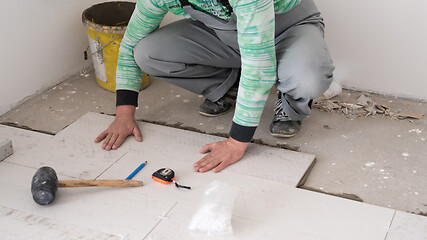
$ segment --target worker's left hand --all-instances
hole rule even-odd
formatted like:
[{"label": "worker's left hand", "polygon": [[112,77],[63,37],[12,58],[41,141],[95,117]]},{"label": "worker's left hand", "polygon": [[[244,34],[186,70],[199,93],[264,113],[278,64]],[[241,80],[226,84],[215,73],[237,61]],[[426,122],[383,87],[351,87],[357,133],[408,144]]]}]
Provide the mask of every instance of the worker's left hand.
[{"label": "worker's left hand", "polygon": [[212,169],[215,172],[219,172],[228,166],[240,160],[244,155],[246,149],[249,143],[240,142],[230,137],[230,138],[225,141],[212,143],[206,145],[201,149],[200,153],[209,153],[203,158],[194,164],[194,170],[200,172],[206,172]]}]

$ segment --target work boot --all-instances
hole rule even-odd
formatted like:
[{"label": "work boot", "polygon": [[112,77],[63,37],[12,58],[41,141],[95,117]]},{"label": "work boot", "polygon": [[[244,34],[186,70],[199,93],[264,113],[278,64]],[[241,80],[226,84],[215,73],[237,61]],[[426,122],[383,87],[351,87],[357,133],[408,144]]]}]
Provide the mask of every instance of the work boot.
[{"label": "work boot", "polygon": [[231,88],[227,91],[225,95],[218,100],[219,101],[214,102],[207,99],[200,106],[199,114],[210,117],[214,117],[219,116],[225,114],[230,111],[236,101],[239,83],[239,78],[237,78],[237,80]]},{"label": "work boot", "polygon": [[282,100],[280,97],[276,103],[275,114],[275,115],[272,122],[270,126],[270,131],[273,137],[280,137],[287,138],[295,136],[299,131],[301,126],[301,121],[295,121],[289,120],[287,115],[283,111],[282,104]]},{"label": "work boot", "polygon": [[232,88],[221,98],[218,101],[214,102],[210,100],[206,99],[200,106],[199,114],[210,117],[214,117],[219,116],[225,114],[230,111],[234,104],[237,97],[237,88],[235,89]]}]

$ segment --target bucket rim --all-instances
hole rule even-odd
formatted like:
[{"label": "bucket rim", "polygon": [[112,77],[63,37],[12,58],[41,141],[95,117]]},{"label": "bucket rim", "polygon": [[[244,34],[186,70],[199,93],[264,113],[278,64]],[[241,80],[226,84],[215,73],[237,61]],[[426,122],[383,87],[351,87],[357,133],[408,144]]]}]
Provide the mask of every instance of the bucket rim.
[{"label": "bucket rim", "polygon": [[[127,25],[121,26],[112,26],[103,24],[99,24],[87,19],[86,15],[89,10],[90,9],[94,7],[106,4],[119,3],[128,3],[137,5],[135,4],[137,3],[126,1],[113,1],[109,2],[106,2],[95,4],[85,9],[82,13],[82,22],[86,28],[91,28],[91,30],[98,32],[103,32],[101,33],[107,32],[113,34],[124,34],[124,33],[126,29]],[[103,31],[100,30],[102,29]]]}]

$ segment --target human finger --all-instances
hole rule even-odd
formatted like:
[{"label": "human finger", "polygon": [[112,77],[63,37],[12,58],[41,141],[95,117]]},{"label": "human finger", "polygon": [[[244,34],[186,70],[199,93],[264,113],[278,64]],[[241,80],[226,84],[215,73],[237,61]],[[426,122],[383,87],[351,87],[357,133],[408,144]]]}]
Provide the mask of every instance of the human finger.
[{"label": "human finger", "polygon": [[200,160],[194,164],[194,169],[196,172],[200,170],[199,169],[207,165],[209,161],[210,156],[208,155],[205,156]]},{"label": "human finger", "polygon": [[219,165],[222,161],[216,158],[212,158],[212,156],[209,160],[204,162],[205,164],[204,166],[199,168],[199,172],[205,172],[209,171]]},{"label": "human finger", "polygon": [[104,131],[96,137],[95,142],[96,143],[98,143],[105,138],[108,134],[107,130]]},{"label": "human finger", "polygon": [[118,135],[118,136],[116,140],[113,144],[112,149],[115,150],[121,146],[121,145],[125,140],[127,136],[122,134]]},{"label": "human finger", "polygon": [[200,151],[200,153],[206,153],[212,151],[213,147],[214,144],[206,144]]},{"label": "human finger", "polygon": [[140,129],[137,127],[139,126],[135,126],[132,132],[132,133],[137,141],[141,142],[142,140],[142,135]]},{"label": "human finger", "polygon": [[222,161],[220,164],[213,169],[213,172],[217,173],[221,171],[225,168],[231,164],[226,161]]},{"label": "human finger", "polygon": [[105,149],[110,140],[112,136],[112,134],[110,133],[108,133],[104,140],[102,147],[104,149]]},{"label": "human finger", "polygon": [[118,134],[112,134],[112,135],[109,142],[106,147],[105,149],[108,151],[111,150],[113,145],[116,141],[118,137]]}]

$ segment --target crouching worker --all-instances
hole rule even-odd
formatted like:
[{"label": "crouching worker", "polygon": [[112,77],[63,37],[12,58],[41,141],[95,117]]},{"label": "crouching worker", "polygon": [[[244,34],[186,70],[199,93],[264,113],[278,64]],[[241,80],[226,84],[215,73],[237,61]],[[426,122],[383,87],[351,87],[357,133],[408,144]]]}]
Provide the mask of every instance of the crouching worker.
[{"label": "crouching worker", "polygon": [[[116,75],[117,104],[115,121],[95,139],[96,143],[104,140],[102,147],[106,150],[117,149],[129,135],[134,135],[137,141],[142,141],[142,135],[135,122],[134,117],[142,72],[188,90],[196,94],[202,95],[207,99],[200,105],[199,114],[211,117],[227,113],[236,104],[230,136],[226,141],[209,144],[202,148],[200,153],[209,153],[194,165],[195,171],[205,172],[211,170],[218,172],[243,158],[248,144],[251,140],[259,123],[270,90],[275,83],[279,92],[273,120],[270,126],[271,135],[279,137],[293,137],[301,128],[301,121],[311,113],[312,100],[322,95],[328,88],[332,80],[334,67],[324,39],[324,23],[319,11],[312,0],[228,0],[138,0],[135,10],[131,18],[121,44]],[[168,10],[177,15],[185,15],[189,17],[161,28],[157,28]]]}]

